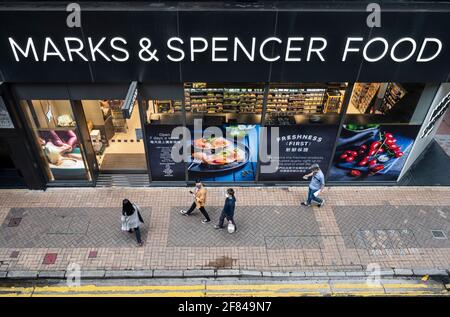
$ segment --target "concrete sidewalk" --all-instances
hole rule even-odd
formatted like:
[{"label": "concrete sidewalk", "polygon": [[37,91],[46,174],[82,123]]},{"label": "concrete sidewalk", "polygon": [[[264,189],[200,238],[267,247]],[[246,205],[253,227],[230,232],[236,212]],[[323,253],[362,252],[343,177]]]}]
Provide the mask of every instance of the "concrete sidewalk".
[{"label": "concrete sidewalk", "polygon": [[[0,277],[31,277],[41,276],[64,277],[69,264],[78,263],[86,276],[103,277],[112,272],[138,271],[159,276],[196,276],[217,275],[218,271],[239,272],[313,272],[317,274],[329,272],[354,272],[354,276],[365,273],[368,264],[376,264],[388,275],[448,274],[450,267],[450,187],[327,187],[323,195],[326,200],[325,206],[308,208],[298,206],[307,193],[304,187],[275,188],[271,187],[236,188],[237,205],[236,216],[238,231],[231,235],[224,230],[213,230],[224,200],[225,188],[208,188],[207,209],[213,220],[212,224],[201,224],[202,216],[198,211],[188,217],[179,214],[179,209],[189,206],[192,198],[187,188],[98,188],[50,189],[46,191],[0,190]],[[142,206],[145,223],[142,232],[145,244],[142,248],[137,247],[134,235],[120,231],[120,214],[121,200],[126,197]]]}]

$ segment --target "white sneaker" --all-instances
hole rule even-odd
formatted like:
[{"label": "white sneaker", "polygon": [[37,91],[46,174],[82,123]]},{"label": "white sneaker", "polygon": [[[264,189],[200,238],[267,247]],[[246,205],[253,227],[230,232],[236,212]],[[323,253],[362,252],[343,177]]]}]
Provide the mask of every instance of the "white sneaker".
[{"label": "white sneaker", "polygon": [[184,210],[180,210],[179,212],[183,215],[188,215],[186,211]]},{"label": "white sneaker", "polygon": [[318,206],[319,208],[323,206],[325,204],[325,200],[323,199],[322,198],[322,203],[318,204]]}]

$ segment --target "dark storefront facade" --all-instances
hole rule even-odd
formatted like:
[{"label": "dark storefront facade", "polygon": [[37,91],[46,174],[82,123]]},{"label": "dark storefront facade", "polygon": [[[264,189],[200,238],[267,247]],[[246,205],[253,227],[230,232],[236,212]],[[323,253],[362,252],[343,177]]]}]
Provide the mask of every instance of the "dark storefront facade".
[{"label": "dark storefront facade", "polygon": [[[369,26],[366,5],[357,3],[320,5],[297,3],[266,3],[252,6],[212,3],[191,4],[170,2],[165,4],[81,4],[81,27],[71,27],[65,5],[39,5],[32,9],[24,4],[0,7],[0,72],[1,80],[0,171],[3,187],[39,189],[51,186],[95,186],[99,176],[108,174],[148,175],[150,185],[184,185],[198,178],[209,184],[271,185],[302,184],[301,177],[312,163],[318,163],[326,175],[327,184],[396,184],[427,147],[449,103],[450,53],[446,31],[450,26],[450,4],[416,4],[413,9],[406,5],[387,4],[381,9],[381,27]],[[173,148],[187,145],[190,151],[177,151],[182,161],[175,159]]]}]

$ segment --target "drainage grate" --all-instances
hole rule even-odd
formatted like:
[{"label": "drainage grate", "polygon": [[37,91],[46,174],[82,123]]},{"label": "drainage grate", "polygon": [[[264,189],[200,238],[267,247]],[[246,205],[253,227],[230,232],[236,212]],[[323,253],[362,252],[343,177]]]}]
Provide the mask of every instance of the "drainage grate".
[{"label": "drainage grate", "polygon": [[21,222],[22,218],[11,218],[8,224],[8,227],[15,227],[19,226],[20,222]]},{"label": "drainage grate", "polygon": [[440,230],[431,230],[432,235],[434,239],[447,239],[447,237],[444,231]]}]

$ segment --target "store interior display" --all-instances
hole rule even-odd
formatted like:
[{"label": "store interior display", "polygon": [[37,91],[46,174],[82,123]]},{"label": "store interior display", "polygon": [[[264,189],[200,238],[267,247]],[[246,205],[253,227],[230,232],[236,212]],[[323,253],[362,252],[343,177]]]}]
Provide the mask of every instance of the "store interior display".
[{"label": "store interior display", "polygon": [[304,85],[286,86],[270,87],[267,99],[267,104],[266,125],[282,125],[299,124],[304,123],[304,119],[308,117],[307,121],[313,123],[323,122],[323,114],[339,114],[342,108],[343,100],[345,93],[346,84],[326,85],[318,86]]},{"label": "store interior display", "polygon": [[236,86],[223,87],[215,85],[208,85],[205,83],[193,83],[189,84],[185,84],[185,104],[187,112],[198,113],[207,113],[211,114],[216,113],[262,113],[264,90],[263,88],[247,87],[234,87]]},{"label": "store interior display", "polygon": [[82,100],[82,104],[92,144],[100,170],[110,172],[116,170],[146,170],[146,163],[144,146],[141,137],[141,123],[138,108],[136,105],[129,119],[124,118],[122,110],[123,100]]},{"label": "store interior display", "polygon": [[347,113],[356,114],[387,115],[407,93],[406,89],[399,83],[355,83]]},{"label": "store interior display", "polygon": [[31,100],[24,104],[26,112],[33,127],[37,143],[41,150],[41,154],[48,177],[49,181],[66,180],[84,180],[89,179],[83,155],[82,146],[79,141],[76,125],[72,110],[72,106],[69,100]]},{"label": "store interior display", "polygon": [[381,113],[386,113],[390,111],[400,100],[400,99],[404,97],[406,93],[405,89],[398,83],[389,83],[381,105],[380,109],[379,109]]},{"label": "store interior display", "polygon": [[365,113],[370,113],[371,107],[377,94],[381,84],[379,83],[355,83],[352,94],[350,102],[353,107],[360,113],[364,114]]},{"label": "store interior display", "polygon": [[111,110],[112,120],[115,131],[116,132],[127,133],[128,129],[127,122],[125,118],[123,116],[122,106],[124,101],[122,100],[104,100],[103,103],[102,108],[108,108]]},{"label": "store interior display", "polygon": [[323,108],[326,89],[303,89],[301,88],[297,89],[271,88],[269,91],[267,105],[267,112],[269,113],[276,112],[274,113],[286,112],[292,115],[296,114],[313,113],[319,113],[323,112]]},{"label": "store interior display", "polygon": [[155,108],[152,113],[181,113],[182,111],[182,102],[177,100],[156,100],[152,103]]},{"label": "store interior display", "polygon": [[327,91],[326,96],[325,109],[325,113],[339,113],[343,102],[344,95],[345,94],[338,90],[329,90],[331,91]]}]

